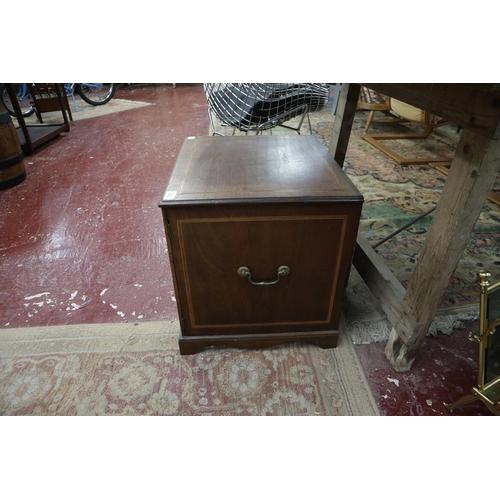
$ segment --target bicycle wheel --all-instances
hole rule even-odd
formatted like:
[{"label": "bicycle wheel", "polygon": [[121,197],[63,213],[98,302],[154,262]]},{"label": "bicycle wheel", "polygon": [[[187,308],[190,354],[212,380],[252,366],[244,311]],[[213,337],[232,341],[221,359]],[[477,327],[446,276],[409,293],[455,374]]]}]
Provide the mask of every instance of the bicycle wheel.
[{"label": "bicycle wheel", "polygon": [[88,103],[96,106],[105,104],[110,101],[114,94],[116,90],[116,83],[83,83],[77,85],[77,91],[83,100]]},{"label": "bicycle wheel", "polygon": [[[16,84],[12,84],[13,89],[18,99],[22,114],[25,117],[29,117],[36,111],[31,101],[31,96],[27,90],[26,85],[24,84],[14,83]],[[4,83],[2,84],[0,86],[0,98],[3,104],[11,116],[15,117],[16,115],[10,98]]]}]

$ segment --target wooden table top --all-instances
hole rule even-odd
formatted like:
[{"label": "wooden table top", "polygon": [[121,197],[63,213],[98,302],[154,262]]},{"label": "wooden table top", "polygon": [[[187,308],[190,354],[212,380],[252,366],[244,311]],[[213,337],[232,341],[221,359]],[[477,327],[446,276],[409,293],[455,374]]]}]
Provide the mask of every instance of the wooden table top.
[{"label": "wooden table top", "polygon": [[427,111],[458,125],[492,139],[500,139],[500,83],[472,84],[460,83],[364,83],[362,85]]}]

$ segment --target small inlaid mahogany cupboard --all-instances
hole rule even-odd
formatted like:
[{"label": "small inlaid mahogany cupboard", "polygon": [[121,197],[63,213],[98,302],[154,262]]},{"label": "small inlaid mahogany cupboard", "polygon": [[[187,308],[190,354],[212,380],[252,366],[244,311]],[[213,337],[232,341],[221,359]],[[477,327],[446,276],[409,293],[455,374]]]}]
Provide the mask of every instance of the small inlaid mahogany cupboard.
[{"label": "small inlaid mahogany cupboard", "polygon": [[363,197],[315,136],[256,136],[229,137],[190,137],[185,140],[160,205],[162,211],[181,327],[179,345],[181,354],[192,354],[210,346],[261,348],[292,342],[310,342],[324,348],[336,347],[338,341],[341,298],[354,251]]}]

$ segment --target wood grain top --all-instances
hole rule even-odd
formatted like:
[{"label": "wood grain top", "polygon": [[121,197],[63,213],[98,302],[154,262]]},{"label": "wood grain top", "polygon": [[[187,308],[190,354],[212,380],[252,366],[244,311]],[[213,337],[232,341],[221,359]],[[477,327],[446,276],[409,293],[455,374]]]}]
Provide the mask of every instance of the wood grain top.
[{"label": "wood grain top", "polygon": [[313,136],[243,136],[233,137],[207,136],[205,137],[187,138],[183,144],[160,206],[193,203],[227,203],[232,201],[245,202],[288,202],[296,199],[300,201],[327,201],[331,200],[362,201],[363,197],[318,139]]}]

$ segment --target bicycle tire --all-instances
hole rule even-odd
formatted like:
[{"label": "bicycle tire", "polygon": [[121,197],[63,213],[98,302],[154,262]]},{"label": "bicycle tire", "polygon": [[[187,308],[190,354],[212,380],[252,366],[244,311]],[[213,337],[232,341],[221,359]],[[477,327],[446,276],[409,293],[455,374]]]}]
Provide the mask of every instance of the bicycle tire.
[{"label": "bicycle tire", "polygon": [[[116,83],[102,83],[102,84],[91,84],[87,85],[83,84],[77,84],[76,88],[78,93],[82,99],[89,104],[96,106],[103,105],[107,103],[111,100],[115,93],[116,89]],[[97,87],[93,86],[97,85]]]},{"label": "bicycle tire", "polygon": [[[2,101],[2,103],[8,112],[11,116],[16,117],[16,113],[15,112],[9,95],[6,88],[5,84],[0,84],[0,98]],[[23,117],[28,117],[35,113],[35,108],[30,101],[31,97],[28,92],[25,98],[21,101],[19,103]],[[21,84],[17,83],[18,84],[12,84],[14,91],[17,95]]]}]

